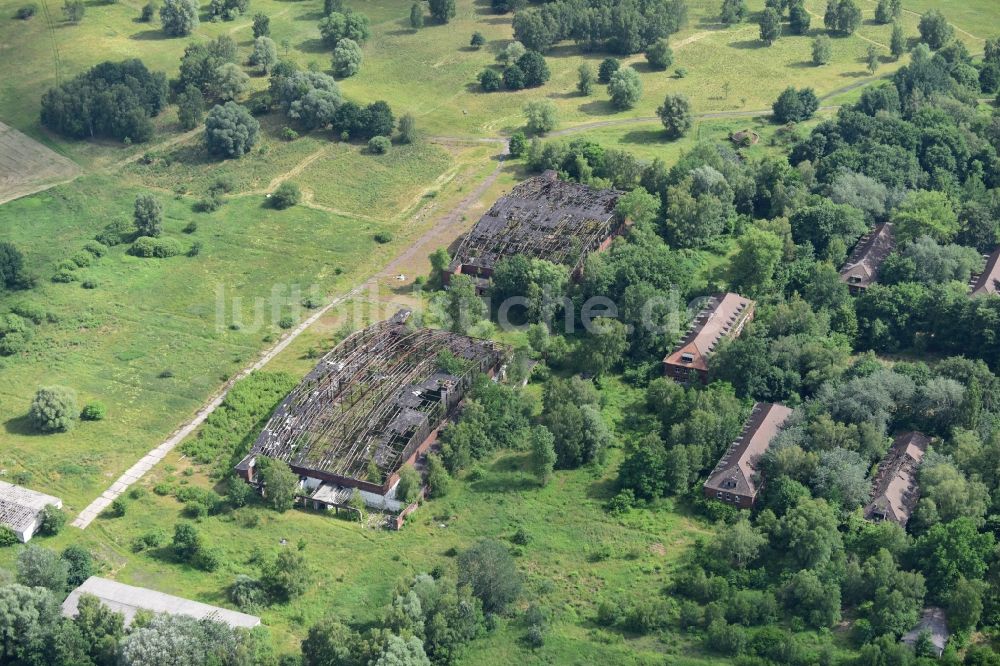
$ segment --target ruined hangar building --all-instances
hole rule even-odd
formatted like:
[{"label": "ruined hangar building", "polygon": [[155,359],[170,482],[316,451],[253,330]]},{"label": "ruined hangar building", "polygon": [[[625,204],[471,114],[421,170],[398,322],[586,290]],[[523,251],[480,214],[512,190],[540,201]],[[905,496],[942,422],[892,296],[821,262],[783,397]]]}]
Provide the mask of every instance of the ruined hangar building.
[{"label": "ruined hangar building", "polygon": [[663,359],[664,375],[683,383],[695,376],[702,382],[706,382],[708,375],[708,358],[723,338],[737,338],[754,314],[755,302],[732,292],[711,297],[692,322],[685,337],[675,351]]},{"label": "ruined hangar building", "polygon": [[350,335],[325,356],[276,409],[245,458],[236,467],[236,472],[252,485],[261,483],[256,471],[259,456],[285,461],[300,478],[299,499],[318,508],[346,508],[356,488],[370,507],[397,513],[407,508],[394,497],[401,467],[418,462],[434,442],[443,423],[452,415],[478,372],[494,376],[508,357],[506,347],[487,340],[481,340],[443,330],[411,327],[407,322],[409,311],[402,311],[395,316]]},{"label": "ruined hangar building", "polygon": [[494,203],[464,238],[444,276],[446,283],[455,275],[462,274],[473,279],[480,294],[486,290],[496,264],[503,258],[519,255],[570,266],[574,279],[580,276],[587,254],[606,250],[614,238],[625,230],[631,222],[616,214],[616,204],[624,192],[612,189],[600,190],[576,183],[559,180],[557,173],[550,170],[522,182]]},{"label": "ruined hangar building", "polygon": [[847,261],[840,272],[841,281],[847,284],[850,292],[855,295],[860,294],[877,281],[878,275],[882,265],[895,248],[895,241],[892,224],[887,222],[879,225],[859,240]]},{"label": "ruined hangar building", "polygon": [[731,503],[740,508],[751,508],[762,486],[761,481],[758,477],[757,464],[792,413],[791,409],[783,405],[770,403],[756,403],[750,417],[739,437],[734,441],[713,470],[703,487],[704,497]]}]

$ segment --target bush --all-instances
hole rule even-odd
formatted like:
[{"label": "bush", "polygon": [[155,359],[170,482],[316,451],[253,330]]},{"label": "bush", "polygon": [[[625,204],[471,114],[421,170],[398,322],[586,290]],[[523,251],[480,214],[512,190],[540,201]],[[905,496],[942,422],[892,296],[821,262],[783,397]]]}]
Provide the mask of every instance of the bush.
[{"label": "bush", "polygon": [[629,109],[635,106],[641,98],[643,90],[641,80],[636,71],[631,67],[627,66],[618,70],[612,75],[608,85],[608,91],[612,104],[618,109]]},{"label": "bush", "polygon": [[139,18],[139,21],[145,23],[150,23],[158,10],[158,6],[153,2],[149,2],[142,7]]},{"label": "bush", "polygon": [[278,322],[278,326],[283,329],[288,329],[292,328],[295,324],[295,320],[290,316],[287,315],[280,318]]},{"label": "bush", "polygon": [[206,119],[205,140],[206,147],[210,153],[224,157],[240,157],[249,152],[257,141],[260,129],[259,122],[252,116],[247,108],[229,100],[223,105],[216,105],[209,113]]},{"label": "bush", "polygon": [[99,402],[86,404],[80,415],[81,420],[90,421],[98,421],[103,420],[106,416],[106,406]]},{"label": "bush", "polygon": [[391,147],[391,142],[389,138],[385,136],[375,136],[368,141],[368,151],[372,154],[385,154]]},{"label": "bush", "polygon": [[119,518],[124,516],[127,511],[127,504],[123,497],[119,497],[114,500],[111,503],[104,511],[104,515],[110,518]]},{"label": "bush", "polygon": [[145,236],[141,236],[135,240],[129,251],[133,256],[145,258],[164,258],[176,256],[182,253],[182,248],[177,240],[170,238],[156,238]]},{"label": "bush", "polygon": [[299,133],[290,127],[284,126],[280,132],[281,138],[286,141],[292,141],[299,138]]},{"label": "bush", "polygon": [[84,244],[83,250],[98,258],[102,257],[107,251],[107,247],[103,244],[97,241],[89,241]]},{"label": "bush", "polygon": [[143,534],[135,538],[132,542],[131,547],[132,551],[136,553],[161,546],[164,540],[164,535],[161,531],[155,530]]},{"label": "bush", "polygon": [[64,432],[70,430],[79,412],[76,402],[76,393],[71,389],[60,386],[51,386],[38,389],[29,410],[29,419],[33,427],[40,432]]},{"label": "bush", "polygon": [[295,184],[287,181],[280,184],[270,198],[271,206],[279,210],[284,210],[300,203],[302,197],[300,188]]},{"label": "bush", "polygon": [[617,72],[621,66],[619,61],[614,58],[607,58],[601,62],[598,72],[598,82],[604,84],[610,83],[611,78],[615,72]]},{"label": "bush", "polygon": [[666,41],[661,39],[649,46],[645,54],[646,60],[651,68],[657,70],[665,70],[673,63],[673,54]]},{"label": "bush", "polygon": [[17,19],[26,20],[32,18],[37,12],[37,4],[32,3],[18,8],[15,15]]},{"label": "bush", "polygon": [[5,547],[9,547],[14,545],[20,543],[19,539],[13,530],[9,527],[5,525],[0,525],[0,548]]},{"label": "bush", "polygon": [[636,503],[636,499],[632,489],[627,488],[622,490],[609,500],[607,506],[607,511],[613,515],[621,515],[626,513],[634,507]]},{"label": "bush", "polygon": [[484,92],[492,92],[499,91],[503,86],[503,80],[500,74],[493,69],[485,69],[479,74],[478,79],[480,86]]},{"label": "bush", "polygon": [[133,221],[123,216],[115,217],[95,238],[96,241],[107,246],[115,246],[128,241],[136,231]]},{"label": "bush", "polygon": [[52,536],[57,535],[63,528],[67,520],[66,514],[63,510],[52,504],[44,506],[42,513],[39,531],[42,535]]},{"label": "bush", "polygon": [[393,235],[389,232],[382,231],[376,233],[373,238],[377,243],[381,244],[385,244],[390,243],[393,239]]}]

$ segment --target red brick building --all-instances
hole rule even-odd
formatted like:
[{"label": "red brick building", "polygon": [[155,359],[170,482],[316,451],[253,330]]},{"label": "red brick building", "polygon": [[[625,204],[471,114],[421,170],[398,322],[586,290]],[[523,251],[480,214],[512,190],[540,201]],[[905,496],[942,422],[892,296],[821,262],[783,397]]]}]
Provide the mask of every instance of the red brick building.
[{"label": "red brick building", "polygon": [[708,358],[715,350],[722,339],[738,337],[747,323],[753,319],[755,306],[755,302],[732,292],[717,296],[713,296],[695,318],[685,337],[676,350],[663,359],[664,374],[680,382],[686,382],[695,377],[703,382],[707,381],[708,369]]}]

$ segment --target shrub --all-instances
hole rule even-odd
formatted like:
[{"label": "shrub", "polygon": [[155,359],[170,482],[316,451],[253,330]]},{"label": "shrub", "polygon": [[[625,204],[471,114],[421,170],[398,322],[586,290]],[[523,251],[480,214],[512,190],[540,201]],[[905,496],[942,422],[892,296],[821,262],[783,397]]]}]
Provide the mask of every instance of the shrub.
[{"label": "shrub", "polygon": [[632,489],[628,488],[622,490],[609,500],[607,506],[607,511],[613,515],[621,515],[627,512],[635,506],[636,500]]},{"label": "shrub", "polygon": [[373,238],[377,243],[381,244],[385,244],[390,243],[393,239],[393,235],[389,232],[384,231],[380,231],[375,234]]},{"label": "shrub", "polygon": [[240,157],[249,152],[257,141],[260,129],[259,122],[252,116],[247,108],[229,100],[223,105],[217,105],[211,110],[206,118],[205,141],[206,147],[210,153],[224,157]]},{"label": "shrub", "polygon": [[32,18],[37,12],[37,4],[32,3],[18,8],[15,15],[17,19],[26,20]]},{"label": "shrub", "polygon": [[29,419],[33,427],[40,432],[64,432],[70,430],[79,412],[76,402],[76,393],[71,389],[60,386],[51,386],[38,389],[29,410]]},{"label": "shrub", "polygon": [[119,497],[114,500],[111,503],[104,511],[104,515],[110,518],[116,518],[123,517],[127,511],[127,504],[123,497]]},{"label": "shrub", "polygon": [[385,154],[391,147],[391,142],[389,138],[385,136],[375,136],[368,141],[368,151],[373,154]]},{"label": "shrub", "polygon": [[614,58],[607,58],[601,62],[598,71],[598,82],[604,84],[610,83],[612,75],[620,69],[620,62]]},{"label": "shrub", "polygon": [[95,238],[96,241],[107,246],[115,246],[128,241],[136,231],[133,221],[123,216],[118,216],[109,223],[104,228]]},{"label": "shrub", "polygon": [[481,87],[484,92],[492,92],[499,91],[503,86],[503,80],[500,74],[493,69],[485,69],[479,74],[478,79]]},{"label": "shrub", "polygon": [[13,530],[9,527],[5,525],[0,525],[0,548],[13,546],[14,545],[20,543],[19,539]]},{"label": "shrub", "polygon": [[222,562],[221,554],[214,549],[201,548],[195,554],[191,560],[191,564],[197,568],[207,572],[212,572],[218,569]]},{"label": "shrub", "polygon": [[299,138],[299,133],[291,127],[284,126],[280,132],[281,138],[286,141],[292,141]]},{"label": "shrub", "polygon": [[83,249],[95,257],[100,258],[107,252],[107,247],[103,244],[97,241],[87,241],[84,245]]},{"label": "shrub", "polygon": [[270,197],[271,206],[279,210],[283,210],[298,204],[302,197],[300,188],[296,184],[289,182],[283,182]]},{"label": "shrub", "polygon": [[142,7],[139,18],[139,21],[145,23],[150,23],[158,10],[158,5],[153,2],[149,2]]},{"label": "shrub", "polygon": [[200,254],[201,249],[203,245],[201,241],[195,241],[188,250],[186,254],[189,257],[194,257]]},{"label": "shrub", "polygon": [[287,315],[280,318],[278,322],[278,326],[283,329],[288,329],[292,328],[295,324],[295,320],[291,316]]},{"label": "shrub", "polygon": [[486,44],[486,40],[484,36],[481,32],[475,31],[470,40],[470,46],[477,49]]},{"label": "shrub", "polygon": [[80,415],[81,420],[90,421],[98,421],[103,420],[106,416],[106,409],[105,405],[99,402],[86,404]]},{"label": "shrub", "polygon": [[156,238],[145,236],[137,238],[130,249],[130,254],[137,257],[148,258],[165,258],[175,256],[181,254],[182,248],[177,240],[170,238]]},{"label": "shrub", "polygon": [[57,535],[63,528],[67,520],[66,512],[51,503],[43,508],[39,530],[41,534],[49,536]]},{"label": "shrub", "polygon": [[135,538],[132,542],[131,547],[132,551],[136,553],[153,548],[159,547],[164,542],[164,535],[161,531],[155,530],[145,533]]},{"label": "shrub", "polygon": [[657,70],[665,70],[673,63],[673,54],[666,41],[661,39],[649,46],[645,54],[646,59],[650,67]]},{"label": "shrub", "polygon": [[87,267],[91,265],[94,257],[88,252],[82,250],[73,254],[69,259],[78,267]]}]

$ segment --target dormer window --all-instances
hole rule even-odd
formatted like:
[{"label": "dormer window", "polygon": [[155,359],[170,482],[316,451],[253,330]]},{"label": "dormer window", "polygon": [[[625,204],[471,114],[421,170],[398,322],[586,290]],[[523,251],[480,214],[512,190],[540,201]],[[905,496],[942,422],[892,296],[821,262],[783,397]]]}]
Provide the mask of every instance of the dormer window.
[{"label": "dormer window", "polygon": [[852,284],[858,284],[862,281],[860,276],[850,276],[848,281]]},{"label": "dormer window", "polygon": [[694,357],[692,353],[686,352],[681,354],[681,361],[685,363],[691,363],[694,361]]}]

